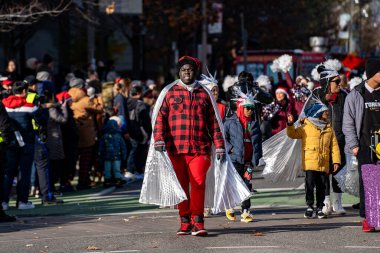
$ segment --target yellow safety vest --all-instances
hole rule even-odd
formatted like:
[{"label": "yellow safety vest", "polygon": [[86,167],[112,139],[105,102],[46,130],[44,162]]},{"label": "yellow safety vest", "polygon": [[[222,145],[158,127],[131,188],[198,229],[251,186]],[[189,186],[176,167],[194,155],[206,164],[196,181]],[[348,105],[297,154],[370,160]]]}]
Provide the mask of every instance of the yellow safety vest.
[{"label": "yellow safety vest", "polygon": [[35,100],[37,96],[37,93],[31,92],[30,91],[27,95],[26,100],[27,103],[34,103]]}]

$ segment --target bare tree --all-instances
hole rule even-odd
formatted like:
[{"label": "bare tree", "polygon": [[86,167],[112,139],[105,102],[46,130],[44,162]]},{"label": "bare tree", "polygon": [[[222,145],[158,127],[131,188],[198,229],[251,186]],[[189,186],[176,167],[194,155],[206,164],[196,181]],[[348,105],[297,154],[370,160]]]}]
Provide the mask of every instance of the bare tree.
[{"label": "bare tree", "polygon": [[68,10],[72,6],[73,2],[72,0],[49,0],[46,1],[42,0],[16,1],[0,1],[0,32],[8,32],[14,30],[17,26],[24,25],[30,25],[38,21],[43,17],[48,16],[58,16],[63,12]]}]

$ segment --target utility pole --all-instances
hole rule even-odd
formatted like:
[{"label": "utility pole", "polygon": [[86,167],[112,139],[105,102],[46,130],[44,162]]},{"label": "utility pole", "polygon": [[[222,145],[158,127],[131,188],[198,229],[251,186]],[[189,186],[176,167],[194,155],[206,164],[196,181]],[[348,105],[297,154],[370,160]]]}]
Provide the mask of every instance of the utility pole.
[{"label": "utility pole", "polygon": [[[95,31],[93,26],[88,20],[87,27],[87,40],[88,58],[88,62],[90,65],[92,69],[96,70],[95,55]],[[93,6],[92,4],[88,4],[87,7],[87,13],[90,17],[92,14]]]},{"label": "utility pole", "polygon": [[202,73],[206,73],[207,72],[206,68],[207,68],[207,32],[208,34],[207,27],[207,18],[206,14],[207,6],[207,0],[202,0],[202,20],[203,18],[202,25],[202,48],[201,59],[200,59],[202,63]]},{"label": "utility pole", "polygon": [[245,28],[244,21],[244,13],[240,13],[241,25],[242,38],[243,48],[244,67],[244,71],[247,71],[247,32]]}]

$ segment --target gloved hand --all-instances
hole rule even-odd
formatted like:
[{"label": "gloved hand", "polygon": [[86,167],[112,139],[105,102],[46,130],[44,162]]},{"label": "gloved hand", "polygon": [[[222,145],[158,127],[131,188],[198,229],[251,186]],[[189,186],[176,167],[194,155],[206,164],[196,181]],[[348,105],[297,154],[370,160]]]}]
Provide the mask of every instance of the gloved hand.
[{"label": "gloved hand", "polygon": [[166,147],[164,146],[156,146],[154,147],[156,151],[161,152],[162,152],[166,151]]},{"label": "gloved hand", "polygon": [[217,160],[222,161],[224,161],[226,157],[225,153],[218,153],[216,154],[217,156]]}]

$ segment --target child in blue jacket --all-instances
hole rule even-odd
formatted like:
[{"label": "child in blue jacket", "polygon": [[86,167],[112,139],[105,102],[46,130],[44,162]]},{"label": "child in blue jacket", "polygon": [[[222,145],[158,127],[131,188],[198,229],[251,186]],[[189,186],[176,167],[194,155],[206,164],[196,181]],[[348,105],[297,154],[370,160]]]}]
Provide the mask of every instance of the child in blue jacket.
[{"label": "child in blue jacket", "polygon": [[126,145],[119,128],[117,122],[114,120],[109,120],[106,124],[103,130],[103,134],[100,141],[99,148],[99,154],[100,158],[104,161],[104,187],[112,186],[112,172],[115,180],[115,185],[119,187],[126,183],[121,174],[120,168],[121,166],[121,161],[126,159]]},{"label": "child in blue jacket", "polygon": [[[259,122],[255,117],[255,103],[252,99],[247,98],[239,103],[238,104],[237,113],[226,119],[224,125],[227,151],[236,169],[246,184],[248,188],[251,188],[250,179],[251,181],[252,168],[258,165],[259,160],[262,156],[262,140]],[[253,218],[249,210],[250,210],[251,204],[250,199],[243,201],[241,206],[242,210],[241,221],[247,223],[253,221]],[[233,209],[226,210],[226,215],[229,220],[235,220],[235,214]]]}]

